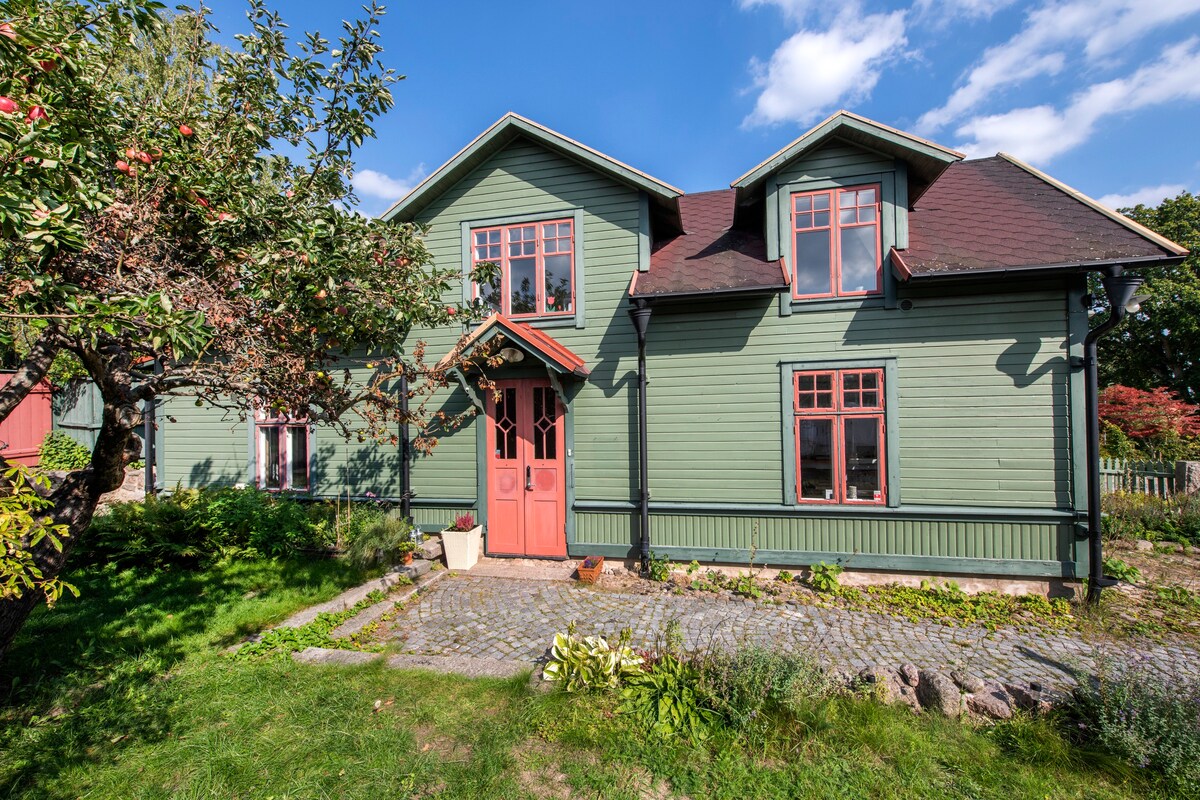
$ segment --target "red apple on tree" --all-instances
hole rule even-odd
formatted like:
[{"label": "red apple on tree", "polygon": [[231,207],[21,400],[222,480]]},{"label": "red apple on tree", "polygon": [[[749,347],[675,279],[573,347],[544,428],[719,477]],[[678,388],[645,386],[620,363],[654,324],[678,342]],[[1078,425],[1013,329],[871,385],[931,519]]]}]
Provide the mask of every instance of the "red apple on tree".
[{"label": "red apple on tree", "polygon": [[127,174],[130,172],[131,168],[129,163],[123,160],[118,160],[115,164],[116,169],[120,172]]},{"label": "red apple on tree", "polygon": [[16,113],[19,109],[18,104],[10,98],[6,96],[0,96],[0,112],[7,114],[11,114]]},{"label": "red apple on tree", "polygon": [[32,123],[41,120],[49,119],[45,110],[40,106],[35,105],[30,108],[27,114],[26,119],[27,122]]},{"label": "red apple on tree", "polygon": [[0,23],[0,35],[15,41],[16,39],[16,32],[10,23]]},{"label": "red apple on tree", "polygon": [[180,134],[186,137],[191,137],[193,134],[193,129],[189,126],[185,124],[181,124],[178,128]]}]

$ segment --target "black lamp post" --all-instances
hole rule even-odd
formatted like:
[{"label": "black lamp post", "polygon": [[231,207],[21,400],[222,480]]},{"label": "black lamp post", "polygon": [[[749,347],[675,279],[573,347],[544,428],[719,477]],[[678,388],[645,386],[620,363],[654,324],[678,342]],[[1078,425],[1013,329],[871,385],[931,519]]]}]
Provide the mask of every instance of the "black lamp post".
[{"label": "black lamp post", "polygon": [[1118,582],[1103,575],[1101,531],[1101,491],[1100,486],[1097,349],[1099,339],[1118,326],[1128,313],[1139,309],[1134,295],[1144,281],[1140,276],[1124,274],[1123,267],[1110,268],[1101,279],[1110,307],[1109,317],[1086,335],[1084,343],[1085,395],[1087,426],[1087,463],[1089,566],[1087,601],[1090,605],[1098,601],[1103,588],[1114,585]]}]

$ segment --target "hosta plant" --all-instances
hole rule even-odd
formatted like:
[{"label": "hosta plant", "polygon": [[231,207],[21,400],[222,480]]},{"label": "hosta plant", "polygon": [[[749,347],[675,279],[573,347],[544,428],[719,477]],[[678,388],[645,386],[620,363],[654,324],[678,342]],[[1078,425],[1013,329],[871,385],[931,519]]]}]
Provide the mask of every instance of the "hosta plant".
[{"label": "hosta plant", "polygon": [[578,637],[571,628],[567,633],[556,634],[549,661],[543,670],[543,678],[548,681],[562,682],[568,692],[592,689],[614,689],[643,672],[643,658],[635,653],[627,644],[627,634],[623,634],[616,647],[600,636]]},{"label": "hosta plant", "polygon": [[621,712],[633,714],[653,733],[666,737],[679,735],[694,739],[704,739],[713,725],[720,723],[720,716],[712,708],[701,688],[700,673],[692,664],[669,653],[661,653],[651,669],[634,675],[622,693]]}]

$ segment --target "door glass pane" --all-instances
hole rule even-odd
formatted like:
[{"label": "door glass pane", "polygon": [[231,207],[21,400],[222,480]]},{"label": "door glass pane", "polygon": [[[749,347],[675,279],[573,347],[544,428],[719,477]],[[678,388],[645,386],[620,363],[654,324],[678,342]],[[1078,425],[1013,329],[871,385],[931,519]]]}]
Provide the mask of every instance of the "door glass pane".
[{"label": "door glass pane", "polygon": [[876,249],[877,227],[871,226],[845,228],[841,230],[841,292],[864,292],[877,290],[877,253]]},{"label": "door glass pane", "polygon": [[797,232],[795,239],[795,294],[800,295],[812,295],[829,294],[831,290],[830,249],[830,232],[826,230]]},{"label": "door glass pane", "polygon": [[259,427],[260,435],[259,440],[262,471],[263,488],[270,489],[282,489],[282,479],[280,462],[281,432],[280,427]]},{"label": "door glass pane", "polygon": [[572,293],[571,254],[564,255],[546,255],[544,259],[546,312],[567,312],[572,311]]},{"label": "door glass pane", "polygon": [[495,440],[495,459],[509,460],[517,458],[516,401],[516,388],[505,388],[500,391],[500,398],[496,401]]},{"label": "door glass pane", "polygon": [[545,387],[534,387],[533,392],[533,421],[534,457],[538,459],[552,460],[556,458],[556,399],[552,389]]},{"label": "door glass pane", "polygon": [[511,259],[509,263],[510,281],[510,314],[515,315],[536,313],[536,259],[532,257]]},{"label": "door glass pane", "polygon": [[881,490],[880,473],[880,426],[878,417],[848,417],[843,420],[845,472],[846,477],[845,496],[847,501],[871,501],[876,499],[876,493]]},{"label": "door glass pane", "polygon": [[800,498],[811,500],[833,500],[834,474],[833,451],[832,419],[809,419],[801,418],[796,421],[799,427],[798,460]]},{"label": "door glass pane", "polygon": [[293,426],[288,428],[288,456],[290,471],[288,488],[295,490],[306,490],[308,486],[308,443],[307,428],[300,426]]}]

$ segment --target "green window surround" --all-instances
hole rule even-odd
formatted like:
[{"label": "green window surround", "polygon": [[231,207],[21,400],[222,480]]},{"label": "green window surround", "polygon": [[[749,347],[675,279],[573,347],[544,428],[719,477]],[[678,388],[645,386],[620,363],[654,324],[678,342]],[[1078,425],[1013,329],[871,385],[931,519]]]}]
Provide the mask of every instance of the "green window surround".
[{"label": "green window surround", "polygon": [[781,362],[781,445],[783,460],[783,501],[786,506],[809,509],[817,513],[846,506],[833,504],[826,505],[803,502],[797,496],[797,460],[795,426],[798,416],[795,409],[796,374],[823,372],[833,373],[868,370],[882,370],[884,385],[884,443],[886,506],[893,509],[900,506],[900,482],[897,369],[897,360],[893,357],[873,359],[836,360]]},{"label": "green window surround", "polygon": [[898,189],[906,189],[906,182],[902,173],[887,171],[816,179],[779,182],[769,188],[767,194],[767,211],[769,248],[768,257],[782,257],[794,281],[795,272],[792,209],[794,195],[872,185],[879,185],[881,213],[879,217],[880,251],[882,263],[881,292],[857,297],[828,297],[797,299],[784,292],[780,298],[780,316],[789,316],[798,311],[856,308],[881,305],[893,309],[897,302],[897,281],[892,272],[889,252],[891,247],[907,243],[907,230],[901,231],[907,224],[906,202],[900,202]]},{"label": "green window surround", "polygon": [[500,227],[528,223],[536,223],[567,219],[572,221],[574,240],[574,277],[575,305],[573,314],[523,318],[518,321],[538,328],[573,327],[581,329],[585,327],[585,258],[586,248],[583,210],[579,208],[565,208],[552,211],[479,219],[465,220],[461,224],[462,303],[467,304],[472,301],[472,283],[470,279],[472,264],[472,231],[476,229]]}]

